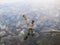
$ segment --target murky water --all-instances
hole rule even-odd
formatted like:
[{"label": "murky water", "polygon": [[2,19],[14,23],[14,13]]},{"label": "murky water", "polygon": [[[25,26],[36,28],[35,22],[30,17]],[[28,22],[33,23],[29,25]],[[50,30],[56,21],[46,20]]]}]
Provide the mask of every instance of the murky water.
[{"label": "murky water", "polygon": [[[0,45],[60,45],[60,1],[58,0],[8,0],[10,1],[6,0],[2,0],[1,2],[0,0]],[[28,33],[29,32],[27,31],[31,29],[32,30],[31,28],[33,28],[33,33],[35,33],[33,35],[35,36],[33,36]],[[30,25],[31,26],[27,26],[26,20],[24,20],[23,16],[24,14],[27,18],[27,21]],[[31,27],[32,23],[31,25],[32,20],[35,22],[33,27]],[[23,39],[26,37],[26,40]],[[28,34],[28,37],[27,35]]]}]

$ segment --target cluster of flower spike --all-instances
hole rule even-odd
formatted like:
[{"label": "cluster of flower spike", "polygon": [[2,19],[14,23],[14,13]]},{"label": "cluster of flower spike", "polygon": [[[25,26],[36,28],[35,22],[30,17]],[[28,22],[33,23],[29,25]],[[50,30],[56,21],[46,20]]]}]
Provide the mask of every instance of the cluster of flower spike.
[{"label": "cluster of flower spike", "polygon": [[24,18],[26,22],[28,27],[26,28],[28,28],[28,32],[25,38],[23,39],[26,40],[30,35],[34,36],[33,30],[35,29],[33,29],[34,23],[36,21],[32,20],[31,22],[31,26],[30,23],[28,23],[26,15],[23,15],[23,19]]}]

